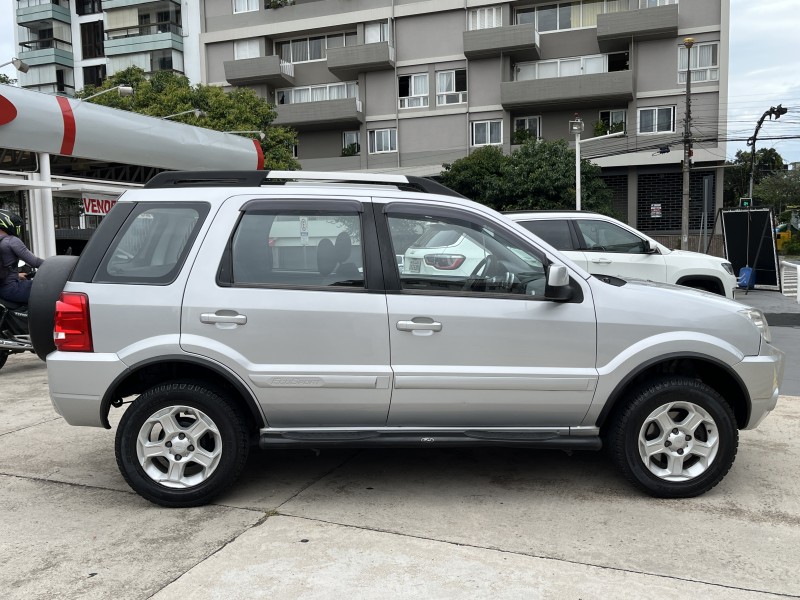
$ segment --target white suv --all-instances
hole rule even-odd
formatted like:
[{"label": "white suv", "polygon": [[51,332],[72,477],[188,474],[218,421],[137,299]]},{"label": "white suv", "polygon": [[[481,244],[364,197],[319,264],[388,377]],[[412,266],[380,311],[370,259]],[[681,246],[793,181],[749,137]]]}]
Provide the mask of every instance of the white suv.
[{"label": "white suv", "polygon": [[[126,191],[98,228],[79,258],[59,256],[46,260],[36,278],[30,304],[33,346],[47,360],[49,392],[55,409],[70,425],[109,427],[109,410],[127,405],[116,432],[116,461],[125,480],[143,497],[166,506],[193,506],[207,502],[235,482],[253,445],[263,448],[502,445],[516,447],[597,450],[604,445],[627,478],[649,494],[665,497],[692,497],[715,486],[733,465],[740,429],[755,428],[776,405],[783,372],[783,353],[771,345],[769,329],[762,313],[726,299],[675,286],[594,277],[513,221],[428,180],[395,175],[265,172],[186,173],[162,173],[141,189]],[[461,273],[406,269],[406,250],[451,229],[480,249],[480,260]]]},{"label": "white suv", "polygon": [[633,228],[613,218],[594,213],[573,211],[555,212],[530,212],[508,213],[509,217],[563,253],[577,264],[594,275],[619,277],[625,279],[635,278],[686,286],[733,298],[736,281],[731,262],[710,255],[687,251],[671,250]]}]

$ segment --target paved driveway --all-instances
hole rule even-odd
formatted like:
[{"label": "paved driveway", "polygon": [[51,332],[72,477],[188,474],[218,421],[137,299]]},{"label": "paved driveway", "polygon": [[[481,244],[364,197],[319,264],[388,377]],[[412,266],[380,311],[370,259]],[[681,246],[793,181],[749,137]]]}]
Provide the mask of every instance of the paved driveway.
[{"label": "paved driveway", "polygon": [[158,509],[131,492],[117,471],[113,453],[114,431],[70,427],[54,414],[47,398],[45,366],[33,356],[12,356],[0,374],[0,591],[3,599],[70,598],[368,598],[653,598],[674,597],[734,599],[800,597],[800,485],[800,397],[784,397],[758,431],[742,432],[739,456],[730,474],[716,489],[698,499],[671,501],[646,498],[626,484],[601,455],[500,449],[328,451],[254,452],[241,481],[212,506],[185,510]]}]

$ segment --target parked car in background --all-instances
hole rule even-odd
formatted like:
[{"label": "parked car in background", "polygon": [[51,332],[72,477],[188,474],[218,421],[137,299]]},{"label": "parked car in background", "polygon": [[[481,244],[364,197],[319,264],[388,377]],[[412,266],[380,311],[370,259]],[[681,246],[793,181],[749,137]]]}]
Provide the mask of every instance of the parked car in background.
[{"label": "parked car in background", "polygon": [[680,285],[710,292],[731,298],[736,285],[736,280],[731,263],[722,258],[690,251],[672,250],[633,228],[613,218],[596,213],[573,211],[552,212],[548,211],[508,213],[509,217],[557,249],[592,274],[619,277],[625,279],[635,278]]}]

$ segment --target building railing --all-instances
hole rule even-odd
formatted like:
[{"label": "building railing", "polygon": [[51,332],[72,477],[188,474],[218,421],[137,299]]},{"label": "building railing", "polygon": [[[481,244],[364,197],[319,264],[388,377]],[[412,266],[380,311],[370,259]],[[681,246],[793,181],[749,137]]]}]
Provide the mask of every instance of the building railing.
[{"label": "building railing", "polygon": [[52,4],[60,6],[64,8],[69,9],[69,0],[18,0],[18,8],[22,9],[32,7],[45,5]]},{"label": "building railing", "polygon": [[[791,263],[787,261],[781,261],[780,265],[781,269],[780,275],[781,279],[781,288],[783,291],[784,295],[795,297],[798,304],[800,304],[800,293],[798,293],[798,280],[800,280],[800,263]],[[787,277],[789,270],[795,270],[794,277]]]},{"label": "building railing", "polygon": [[72,43],[52,37],[50,38],[42,38],[37,40],[33,40],[25,42],[20,42],[21,52],[48,49],[58,49],[72,52]]},{"label": "building railing", "polygon": [[62,94],[73,96],[75,91],[75,86],[71,85],[54,82],[49,83],[32,84],[24,86],[26,89],[39,91],[40,92],[50,94]]},{"label": "building railing", "polygon": [[294,64],[280,59],[280,72],[287,76],[294,77]]},{"label": "building railing", "polygon": [[106,40],[122,39],[126,38],[166,33],[172,33],[178,35],[182,35],[182,26],[173,22],[158,22],[158,23],[111,29],[106,30]]}]

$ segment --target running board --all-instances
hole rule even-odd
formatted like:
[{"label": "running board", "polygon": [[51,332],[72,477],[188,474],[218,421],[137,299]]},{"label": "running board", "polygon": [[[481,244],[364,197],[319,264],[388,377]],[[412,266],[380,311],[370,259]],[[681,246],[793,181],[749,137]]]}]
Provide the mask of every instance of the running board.
[{"label": "running board", "polygon": [[316,448],[327,447],[350,448],[381,447],[469,447],[482,446],[505,447],[521,447],[545,449],[576,450],[589,450],[596,451],[602,448],[601,438],[594,436],[566,436],[555,433],[539,432],[466,431],[460,432],[444,431],[392,432],[368,431],[305,432],[289,431],[275,432],[261,431],[259,445],[262,449],[283,448]]}]

